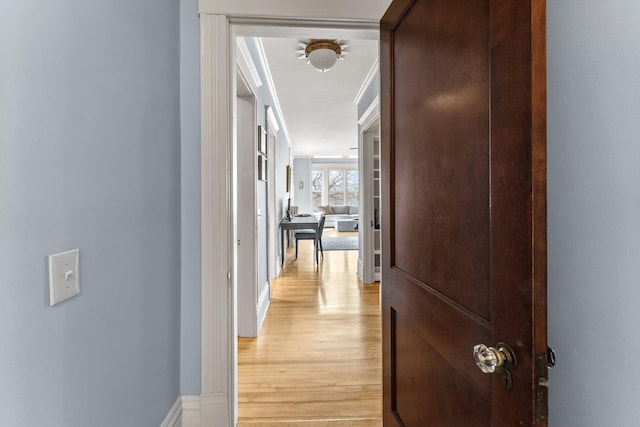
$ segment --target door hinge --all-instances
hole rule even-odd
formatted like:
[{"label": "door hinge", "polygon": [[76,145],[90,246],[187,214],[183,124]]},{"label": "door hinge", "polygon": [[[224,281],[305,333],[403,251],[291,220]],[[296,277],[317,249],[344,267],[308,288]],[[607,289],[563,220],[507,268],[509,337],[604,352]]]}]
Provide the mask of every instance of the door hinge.
[{"label": "door hinge", "polygon": [[548,393],[549,389],[548,366],[548,353],[539,353],[536,357],[536,377],[537,381],[536,386],[536,406],[535,410],[536,414],[536,420],[541,421],[547,420],[548,414]]},{"label": "door hinge", "polygon": [[228,270],[227,275],[227,279],[228,285],[231,285],[232,284],[232,280],[231,279],[232,275],[231,270]]}]

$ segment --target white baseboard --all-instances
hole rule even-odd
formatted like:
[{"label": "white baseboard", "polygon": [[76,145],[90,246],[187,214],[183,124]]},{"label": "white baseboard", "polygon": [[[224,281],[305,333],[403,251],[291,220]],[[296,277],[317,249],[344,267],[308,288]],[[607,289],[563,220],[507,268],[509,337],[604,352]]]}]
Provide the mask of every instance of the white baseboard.
[{"label": "white baseboard", "polygon": [[200,396],[192,396],[182,396],[182,422],[180,427],[201,427],[201,400]]},{"label": "white baseboard", "polygon": [[229,419],[229,400],[227,394],[219,393],[211,394],[201,395],[200,399],[201,405],[200,411],[201,413],[201,424],[197,427],[219,426],[223,427],[227,426],[231,427],[232,425]]},{"label": "white baseboard", "polygon": [[261,328],[267,313],[270,303],[270,284],[268,281],[261,294],[258,299],[257,308],[257,330],[259,334]]},{"label": "white baseboard", "polygon": [[229,404],[226,394],[209,394],[200,396],[193,395],[183,396],[179,396],[162,423],[159,427],[192,427],[215,426],[229,426],[228,417]]},{"label": "white baseboard", "polygon": [[182,398],[183,397],[179,396],[160,426],[161,427],[182,427]]}]

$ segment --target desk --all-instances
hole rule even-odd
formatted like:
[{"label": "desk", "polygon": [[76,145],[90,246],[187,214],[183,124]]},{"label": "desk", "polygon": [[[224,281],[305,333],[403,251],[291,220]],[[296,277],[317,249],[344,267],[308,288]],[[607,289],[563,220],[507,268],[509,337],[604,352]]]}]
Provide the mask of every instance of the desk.
[{"label": "desk", "polygon": [[319,226],[319,218],[314,215],[303,217],[292,217],[290,221],[283,217],[280,223],[280,233],[282,253],[281,262],[281,267],[284,263],[285,256],[286,248],[284,245],[284,237],[285,231],[291,230],[306,229],[310,229],[317,230]]}]

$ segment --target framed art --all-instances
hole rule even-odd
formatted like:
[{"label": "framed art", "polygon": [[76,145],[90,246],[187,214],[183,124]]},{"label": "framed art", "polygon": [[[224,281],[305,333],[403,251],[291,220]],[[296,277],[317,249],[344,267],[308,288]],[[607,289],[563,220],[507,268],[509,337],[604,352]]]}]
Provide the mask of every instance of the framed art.
[{"label": "framed art", "polygon": [[286,167],[286,176],[285,174],[286,180],[286,192],[289,193],[291,189],[291,167],[292,166],[288,165]]},{"label": "framed art", "polygon": [[258,180],[263,181],[267,181],[267,157],[262,154],[258,154],[257,165],[257,176]]},{"label": "framed art", "polygon": [[258,125],[258,152],[259,152],[265,156],[267,155],[267,136],[265,128],[262,126]]}]

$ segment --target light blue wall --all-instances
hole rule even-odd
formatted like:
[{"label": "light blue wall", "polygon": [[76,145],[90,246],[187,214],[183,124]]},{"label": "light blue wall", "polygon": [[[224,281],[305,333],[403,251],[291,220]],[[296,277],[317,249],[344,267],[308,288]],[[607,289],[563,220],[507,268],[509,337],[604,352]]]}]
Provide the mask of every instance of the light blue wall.
[{"label": "light blue wall", "polygon": [[[180,392],[184,395],[199,394],[201,389],[201,351],[200,268],[200,125],[199,20],[197,16],[197,0],[181,0],[180,5],[180,94],[182,138],[181,159],[182,169],[181,173],[182,185],[181,213],[182,217],[182,252],[181,256],[182,276],[181,334],[180,357],[181,361],[180,380]],[[281,166],[276,172],[276,196],[277,216],[281,217],[285,214],[282,206],[286,206],[286,198],[284,175],[284,166],[288,160],[288,141],[280,123],[281,128],[277,135],[276,155],[279,156]],[[259,206],[263,212],[259,234],[259,283],[261,292],[267,280],[266,245],[266,184],[261,182],[257,184]],[[258,108],[257,112],[258,124],[264,125],[265,121],[264,105],[275,105],[272,93],[263,85],[257,95]],[[247,44],[255,61],[257,57],[256,41],[247,37]],[[263,82],[267,82],[265,73],[256,61],[257,66]]]},{"label": "light blue wall", "polygon": [[[13,427],[158,426],[179,394],[180,259],[180,165],[178,0],[42,2],[16,0],[0,4],[0,292],[0,424]],[[46,259],[48,254],[79,247],[81,294],[57,306],[49,308]]]},{"label": "light blue wall", "polygon": [[200,32],[198,12],[198,0],[180,0],[180,98],[181,128],[181,285],[181,350],[180,369],[181,375],[180,392],[184,395],[199,395],[201,390],[200,370],[201,364],[200,344],[201,340],[201,263],[200,250],[201,246],[200,165]]},{"label": "light blue wall", "polygon": [[[257,264],[258,296],[262,293],[268,281],[268,266],[267,259],[268,253],[267,230],[268,225],[267,218],[267,181],[258,180],[256,183],[256,207],[261,213],[259,217],[256,214],[258,265]],[[265,105],[268,105],[269,96],[269,92],[264,90],[264,85],[257,90],[256,99],[256,117],[257,121],[256,125],[259,125],[266,129],[266,114]],[[246,38],[247,45],[253,58],[254,63],[258,69],[260,68],[257,58],[257,56],[253,38]],[[268,167],[273,167],[274,164],[273,159],[268,159]],[[262,81],[266,82],[263,71],[259,70]],[[240,194],[239,198],[248,196]],[[242,310],[241,306],[238,310]]]},{"label": "light blue wall", "polygon": [[[359,120],[364,113],[371,104],[375,98],[380,92],[380,74],[378,69],[370,83],[365,90],[357,105],[357,116]],[[360,131],[360,126],[358,130]]]},{"label": "light blue wall", "polygon": [[[267,187],[268,183],[264,181],[257,181],[257,205],[260,210],[260,214],[257,218],[258,257],[258,264],[257,268],[258,278],[258,297],[261,293],[264,290],[269,279],[268,276],[268,222]],[[259,112],[265,110],[259,108]]]},{"label": "light blue wall", "polygon": [[[309,213],[312,211],[311,202],[311,171],[310,167],[311,163],[311,158],[307,157],[308,158],[294,158],[293,171],[294,179],[292,183],[295,196],[295,205],[298,206],[300,213]],[[303,186],[301,190],[300,185],[301,182]]]},{"label": "light blue wall", "polygon": [[278,159],[278,166],[276,172],[276,212],[277,218],[284,218],[286,215],[286,211],[289,197],[289,193],[286,192],[286,165],[289,164],[290,158],[290,153],[291,149],[289,143],[282,132],[280,130],[276,150],[276,155]]},{"label": "light blue wall", "polygon": [[640,3],[636,0],[564,0],[548,2],[548,172],[549,341],[558,353],[558,366],[551,371],[550,408],[550,425],[561,427],[630,427],[639,425],[640,365],[637,361],[640,348],[638,329],[640,322],[640,107]]},{"label": "light blue wall", "polygon": [[[276,162],[270,160],[269,167],[273,167],[276,163],[276,215],[278,219],[284,216],[288,198],[286,190],[286,166],[289,162],[289,142],[283,126],[276,113],[278,123],[280,128],[276,136]],[[257,197],[258,207],[263,214],[258,224],[258,246],[259,250],[258,281],[258,295],[263,290],[267,282],[267,227],[267,207],[266,200],[267,182],[258,182],[257,189]],[[261,65],[259,58],[257,39],[249,37],[245,38],[249,50],[263,84],[258,90],[257,97],[257,125],[266,126],[266,115],[265,106],[271,106],[275,109],[276,104],[272,88],[269,87],[266,72]]]}]

